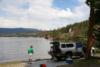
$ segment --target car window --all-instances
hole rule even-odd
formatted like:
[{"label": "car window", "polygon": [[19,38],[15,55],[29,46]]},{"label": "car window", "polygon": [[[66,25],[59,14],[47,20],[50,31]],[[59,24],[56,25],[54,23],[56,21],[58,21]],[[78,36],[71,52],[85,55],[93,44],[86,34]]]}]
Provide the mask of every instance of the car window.
[{"label": "car window", "polygon": [[66,48],[66,44],[61,44],[62,49],[63,48]]},{"label": "car window", "polygon": [[75,45],[71,44],[61,44],[62,49],[63,48],[67,48],[65,47],[69,48],[67,47],[73,47]]},{"label": "car window", "polygon": [[73,47],[75,45],[71,44],[66,44],[66,47]]}]

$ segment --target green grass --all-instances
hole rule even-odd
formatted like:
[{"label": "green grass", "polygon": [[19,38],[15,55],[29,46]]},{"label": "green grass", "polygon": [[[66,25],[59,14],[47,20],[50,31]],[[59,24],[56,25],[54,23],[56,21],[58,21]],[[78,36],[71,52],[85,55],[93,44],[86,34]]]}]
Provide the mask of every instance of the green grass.
[{"label": "green grass", "polygon": [[98,49],[97,48],[96,53],[100,53],[100,49]]}]

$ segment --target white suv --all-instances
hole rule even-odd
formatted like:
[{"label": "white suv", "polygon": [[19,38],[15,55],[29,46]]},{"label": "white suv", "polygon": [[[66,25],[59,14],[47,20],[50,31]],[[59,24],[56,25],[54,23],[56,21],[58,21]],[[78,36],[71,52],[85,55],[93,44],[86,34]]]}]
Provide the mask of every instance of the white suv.
[{"label": "white suv", "polygon": [[[52,48],[50,52],[49,50],[49,53],[52,57],[57,59],[58,60],[62,59],[60,58],[65,58],[69,56],[73,57],[72,56],[74,55],[79,56],[84,56],[85,55],[84,50],[84,48],[82,44],[80,43],[71,42],[67,43],[54,42],[50,43],[52,44]],[[93,50],[93,49],[92,48],[92,50]]]},{"label": "white suv", "polygon": [[71,56],[75,55],[80,56],[84,56],[84,54],[83,47],[81,43],[77,43],[71,42],[69,43],[61,43],[59,47],[61,49],[61,53],[64,54],[68,55],[70,52]]},{"label": "white suv", "polygon": [[63,54],[69,51],[73,51],[71,52],[74,53],[76,52],[76,44],[74,43],[61,43],[59,47],[60,47],[61,51]]}]

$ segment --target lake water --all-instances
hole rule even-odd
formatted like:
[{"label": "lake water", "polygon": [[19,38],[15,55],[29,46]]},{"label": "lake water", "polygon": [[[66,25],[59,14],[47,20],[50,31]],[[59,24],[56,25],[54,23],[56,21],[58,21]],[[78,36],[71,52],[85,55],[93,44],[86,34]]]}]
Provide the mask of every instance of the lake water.
[{"label": "lake water", "polygon": [[50,58],[50,55],[48,55],[48,52],[50,48],[50,41],[43,38],[29,37],[0,37],[0,62],[17,61],[15,60],[19,61],[28,60],[28,56],[27,49],[31,46],[29,45],[33,45],[34,49],[34,51],[33,60],[38,59]]}]

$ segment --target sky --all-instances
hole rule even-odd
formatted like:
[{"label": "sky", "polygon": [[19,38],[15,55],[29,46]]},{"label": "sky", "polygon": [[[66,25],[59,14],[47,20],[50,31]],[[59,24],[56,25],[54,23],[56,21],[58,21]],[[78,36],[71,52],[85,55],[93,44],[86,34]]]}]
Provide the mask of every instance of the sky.
[{"label": "sky", "polygon": [[0,28],[32,28],[44,30],[50,30],[60,28],[65,26],[69,24],[74,24],[72,23],[83,21],[88,19],[89,15],[89,11],[90,11],[89,7],[85,4],[85,0],[0,0]]}]

